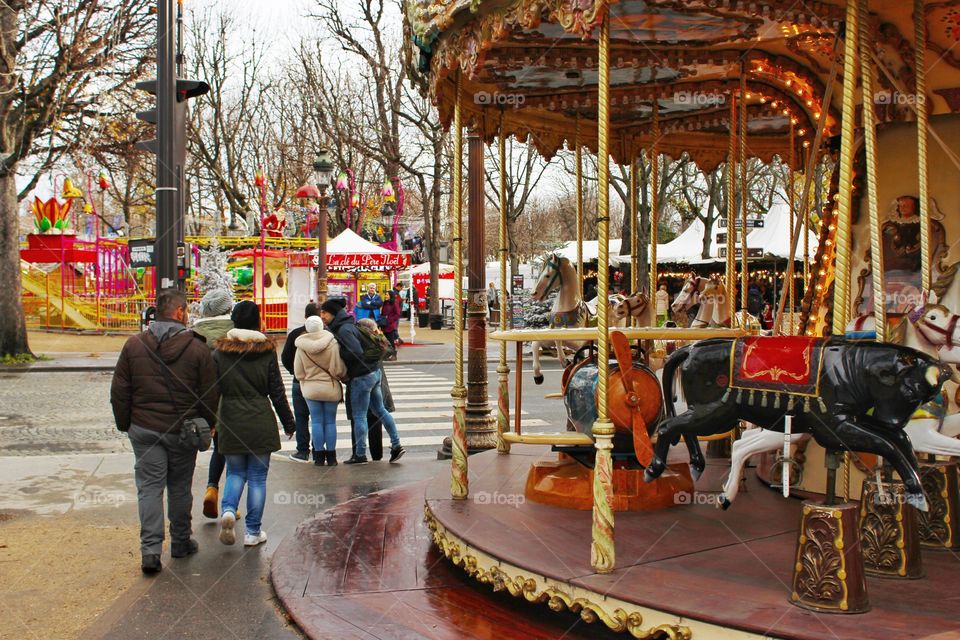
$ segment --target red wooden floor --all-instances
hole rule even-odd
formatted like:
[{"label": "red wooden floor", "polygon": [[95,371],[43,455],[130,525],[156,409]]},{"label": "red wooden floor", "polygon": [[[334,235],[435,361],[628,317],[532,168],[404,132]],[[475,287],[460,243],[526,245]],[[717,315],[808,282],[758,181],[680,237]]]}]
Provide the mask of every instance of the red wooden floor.
[{"label": "red wooden floor", "polygon": [[[274,555],[272,576],[276,592],[294,620],[312,637],[375,638],[581,638],[626,637],[610,633],[602,623],[588,625],[569,612],[558,614],[476,583],[434,551],[423,517],[424,495],[437,521],[469,545],[531,572],[654,609],[752,633],[784,638],[960,638],[960,559],[947,552],[923,551],[926,579],[908,581],[868,578],[871,612],[855,615],[816,614],[788,604],[800,502],[784,499],[752,478],[730,511],[723,512],[708,504],[683,506],[656,513],[616,514],[617,571],[606,575],[595,574],[589,564],[590,514],[493,497],[520,495],[530,462],[546,454],[542,448],[516,446],[509,457],[490,452],[470,457],[470,501],[451,501],[448,476],[351,501],[301,525]],[[703,490],[717,489],[725,468],[711,464],[698,485]]]}]

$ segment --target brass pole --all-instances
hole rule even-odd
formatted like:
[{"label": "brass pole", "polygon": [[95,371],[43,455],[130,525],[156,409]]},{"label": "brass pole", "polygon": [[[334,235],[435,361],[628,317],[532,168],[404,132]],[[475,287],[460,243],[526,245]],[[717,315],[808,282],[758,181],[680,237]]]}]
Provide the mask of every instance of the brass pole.
[{"label": "brass pole", "polygon": [[742,327],[747,329],[749,276],[748,269],[747,225],[748,205],[748,185],[747,174],[748,166],[746,137],[747,133],[746,88],[746,77],[741,67],[739,106],[739,135],[740,157],[741,217],[741,307]]},{"label": "brass pole", "polygon": [[843,93],[841,131],[841,146],[839,168],[839,189],[836,238],[836,248],[832,329],[833,335],[843,335],[850,311],[850,299],[849,292],[850,268],[849,251],[851,240],[853,160],[855,153],[854,129],[855,125],[855,97],[857,81],[857,38],[859,18],[857,0],[847,0],[844,50]]},{"label": "brass pole", "polygon": [[[638,162],[635,147],[631,145],[630,150],[630,203],[628,209],[628,215],[630,216],[631,242],[630,248],[631,262],[630,293],[633,294],[639,290],[639,231],[638,184]],[[628,320],[633,324],[633,317]]]},{"label": "brass pole", "polygon": [[658,238],[660,177],[659,172],[659,143],[660,135],[659,112],[659,101],[655,98],[653,104],[653,142],[651,154],[651,196],[649,272],[650,285],[649,292],[650,300],[649,304],[655,304],[658,278],[657,248]]},{"label": "brass pole", "polygon": [[583,243],[584,239],[583,210],[583,198],[582,147],[580,137],[580,118],[578,114],[576,119],[575,140],[576,178],[576,239],[578,286],[579,299],[583,300]]},{"label": "brass pole", "polygon": [[[608,573],[614,570],[615,562],[612,468],[612,439],[614,432],[613,423],[609,420],[607,407],[609,342],[608,327],[608,305],[601,302],[598,306],[598,348],[597,419],[593,427],[596,451],[594,472],[591,564],[597,573]],[[603,19],[600,27],[598,79],[598,206],[598,295],[602,301],[607,297],[609,268],[609,143],[610,106],[609,12]]]},{"label": "brass pole", "polygon": [[926,26],[922,0],[914,0],[915,65],[915,78],[916,90],[918,186],[921,252],[921,267],[922,289],[925,293],[932,287],[931,267],[930,224],[928,185],[927,139],[928,135],[928,112],[926,100]]},{"label": "brass pole", "polygon": [[[507,331],[507,302],[508,298],[507,279],[507,260],[509,249],[507,230],[507,186],[505,138],[503,131],[503,115],[501,111],[500,129],[498,139],[498,147],[500,167],[500,192],[499,231],[500,255],[500,331]],[[499,345],[498,380],[498,413],[497,417],[498,433],[497,445],[499,454],[510,453],[510,443],[505,441],[501,435],[509,431],[510,410],[509,401],[509,377],[510,369],[507,362],[507,343],[501,340]]]},{"label": "brass pole", "polygon": [[[870,40],[871,36],[868,19],[862,19],[859,25],[859,35],[861,52],[862,112],[866,167],[866,190],[870,229],[873,311],[877,341],[886,341],[886,307],[883,265],[882,242],[882,232],[880,224],[877,185],[877,152],[874,103],[873,99],[875,83],[874,67],[866,53],[871,47]],[[867,0],[859,0],[861,16],[867,17],[868,13]],[[923,267],[924,273],[929,271]]]},{"label": "brass pole", "polygon": [[736,109],[737,97],[735,92],[731,91],[730,96],[729,131],[729,148],[727,162],[727,196],[726,255],[726,280],[728,291],[727,299],[728,307],[728,314],[731,319],[735,318],[736,308],[735,283],[736,279],[736,270],[735,253],[736,235],[735,224],[737,208],[736,184],[737,124]]},{"label": "brass pole", "polygon": [[[791,117],[790,130],[790,142],[788,171],[787,173],[789,181],[788,188],[789,210],[789,228],[792,234],[795,225],[795,219],[796,215],[795,204],[795,176],[794,171],[795,155],[795,126]],[[792,274],[788,282],[785,272],[784,287],[788,287],[787,293],[789,310],[787,331],[789,335],[793,335],[795,330],[794,325],[795,292],[794,281]],[[795,262],[793,254],[790,254],[788,263]]]},{"label": "brass pole", "polygon": [[452,178],[453,222],[454,310],[455,381],[451,394],[454,406],[453,431],[451,442],[452,457],[451,470],[451,494],[454,499],[466,499],[468,495],[467,452],[466,435],[466,390],[464,383],[462,284],[463,264],[461,227],[462,223],[462,155],[463,147],[462,124],[462,74],[458,73],[456,81],[456,94],[454,108],[454,129]]}]

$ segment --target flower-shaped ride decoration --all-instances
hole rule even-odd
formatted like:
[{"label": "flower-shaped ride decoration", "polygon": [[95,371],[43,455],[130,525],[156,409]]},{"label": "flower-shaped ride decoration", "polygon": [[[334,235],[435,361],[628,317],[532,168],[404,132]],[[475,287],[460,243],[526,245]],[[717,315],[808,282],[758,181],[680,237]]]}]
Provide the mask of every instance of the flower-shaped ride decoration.
[{"label": "flower-shaped ride decoration", "polygon": [[44,202],[36,197],[31,206],[34,217],[34,225],[38,233],[64,234],[68,226],[68,217],[72,204],[72,199],[61,204],[55,196]]}]

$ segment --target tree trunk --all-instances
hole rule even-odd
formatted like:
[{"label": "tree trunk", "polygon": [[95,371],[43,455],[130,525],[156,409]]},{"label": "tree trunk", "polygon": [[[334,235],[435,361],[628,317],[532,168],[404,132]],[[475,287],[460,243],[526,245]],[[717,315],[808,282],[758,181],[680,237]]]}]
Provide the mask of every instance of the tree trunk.
[{"label": "tree trunk", "polygon": [[0,356],[30,354],[21,296],[21,274],[19,264],[19,234],[18,205],[15,176],[15,166],[4,175],[0,175],[0,291],[4,292],[0,297]]}]

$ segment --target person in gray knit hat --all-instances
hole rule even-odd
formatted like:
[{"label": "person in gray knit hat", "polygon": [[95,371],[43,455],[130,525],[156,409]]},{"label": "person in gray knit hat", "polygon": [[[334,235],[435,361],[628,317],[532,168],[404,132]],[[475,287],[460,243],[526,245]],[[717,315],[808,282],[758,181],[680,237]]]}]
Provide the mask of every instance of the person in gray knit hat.
[{"label": "person in gray knit hat", "polygon": [[[226,335],[234,326],[231,316],[233,301],[229,292],[222,289],[214,289],[205,294],[200,303],[200,312],[202,317],[196,320],[192,328],[195,333],[201,335],[206,341],[207,346],[213,351],[215,341]],[[214,444],[208,472],[208,483],[203,502],[203,515],[209,518],[218,518],[219,492],[219,485],[226,463],[225,457],[220,453],[217,443],[218,438],[214,437]]]}]

